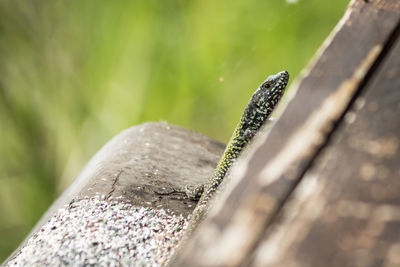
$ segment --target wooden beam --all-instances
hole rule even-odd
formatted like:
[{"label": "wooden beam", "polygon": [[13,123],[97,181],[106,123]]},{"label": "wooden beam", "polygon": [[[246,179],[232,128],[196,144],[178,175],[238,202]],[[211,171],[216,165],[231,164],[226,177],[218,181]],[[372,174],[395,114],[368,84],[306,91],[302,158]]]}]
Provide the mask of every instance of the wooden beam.
[{"label": "wooden beam", "polygon": [[361,93],[341,124],[332,136],[330,144],[324,149],[295,190],[290,200],[284,207],[277,221],[268,229],[252,260],[253,266],[400,266],[400,260],[400,99],[400,39],[397,39],[395,45]]},{"label": "wooden beam", "polygon": [[250,254],[259,243],[263,234],[276,218],[292,193],[321,151],[326,146],[330,136],[336,129],[337,124],[363,89],[388,53],[391,44],[395,38],[400,19],[400,2],[395,0],[384,0],[368,1],[356,0],[351,2],[344,16],[326,41],[300,83],[290,90],[296,93],[279,119],[260,146],[256,148],[242,167],[242,171],[234,173],[232,179],[238,181],[221,196],[221,200],[213,208],[208,217],[186,244],[172,263],[173,266],[237,266],[247,261]]}]

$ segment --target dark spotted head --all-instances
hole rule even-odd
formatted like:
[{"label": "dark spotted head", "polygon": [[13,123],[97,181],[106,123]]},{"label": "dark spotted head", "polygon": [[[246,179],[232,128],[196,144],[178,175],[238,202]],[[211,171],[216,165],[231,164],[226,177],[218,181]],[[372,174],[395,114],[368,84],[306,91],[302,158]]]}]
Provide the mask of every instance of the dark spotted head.
[{"label": "dark spotted head", "polygon": [[283,95],[288,82],[289,76],[288,71],[283,71],[273,75],[269,76],[259,87],[252,96],[246,108],[241,120],[242,124],[242,128],[241,130],[246,132],[245,136],[246,135],[253,136],[255,133],[267,120]]},{"label": "dark spotted head", "polygon": [[282,71],[277,74],[269,76],[259,87],[252,96],[248,105],[255,109],[252,112],[261,114],[268,117],[272,112],[279,101],[283,95],[287,84],[288,83],[289,75],[287,71]]},{"label": "dark spotted head", "polygon": [[260,109],[265,109],[264,113],[269,110],[272,111],[283,95],[285,89],[289,79],[289,75],[287,71],[282,71],[277,74],[269,76],[259,87],[253,95],[250,101]]}]

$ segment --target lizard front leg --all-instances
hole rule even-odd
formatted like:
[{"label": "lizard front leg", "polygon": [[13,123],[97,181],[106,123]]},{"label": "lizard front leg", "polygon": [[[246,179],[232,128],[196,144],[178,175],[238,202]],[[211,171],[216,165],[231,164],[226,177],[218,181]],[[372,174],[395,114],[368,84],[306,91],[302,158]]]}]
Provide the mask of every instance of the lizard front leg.
[{"label": "lizard front leg", "polygon": [[199,200],[204,191],[204,184],[201,184],[193,189],[189,189],[191,188],[187,185],[186,184],[185,189],[184,191],[187,197],[192,200],[197,201]]}]

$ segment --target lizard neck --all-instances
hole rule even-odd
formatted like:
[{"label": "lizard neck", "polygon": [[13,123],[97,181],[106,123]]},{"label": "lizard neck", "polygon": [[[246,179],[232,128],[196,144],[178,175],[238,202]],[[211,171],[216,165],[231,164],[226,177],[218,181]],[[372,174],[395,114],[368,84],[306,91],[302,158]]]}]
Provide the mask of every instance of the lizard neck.
[{"label": "lizard neck", "polygon": [[252,96],[242,115],[224,152],[224,153],[208,183],[204,186],[204,191],[200,199],[200,203],[206,203],[217,189],[231,166],[248,144],[259,131],[267,121],[283,94],[287,84],[289,76],[287,72],[283,71],[275,75],[272,75],[265,80],[255,92]]},{"label": "lizard neck", "polygon": [[[264,125],[270,114],[263,114],[263,119],[257,120],[253,118],[258,114],[252,114],[248,107],[249,107],[249,103],[239,122],[237,125],[229,142],[227,145],[222,157],[219,162],[208,184],[206,184],[204,189],[203,196],[204,196],[203,201],[208,201],[209,197],[214,193],[230,168],[235,161],[239,156],[246,146],[252,139],[263,125]],[[261,116],[259,113],[258,115],[260,118]]]}]

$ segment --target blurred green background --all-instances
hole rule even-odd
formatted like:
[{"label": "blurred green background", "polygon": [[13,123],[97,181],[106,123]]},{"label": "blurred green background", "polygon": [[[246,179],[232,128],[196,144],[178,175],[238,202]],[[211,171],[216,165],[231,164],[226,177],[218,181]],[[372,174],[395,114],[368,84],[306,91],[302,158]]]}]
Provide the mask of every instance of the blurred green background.
[{"label": "blurred green background", "polygon": [[306,64],[343,14],[348,0],[331,1],[327,0],[243,0],[235,1],[185,0],[155,1],[64,0],[40,1],[0,0],[0,218],[0,262],[4,260],[21,241],[52,202],[72,181],[95,152],[113,136],[128,127],[147,121],[165,121],[188,128],[226,142],[253,90],[270,74],[283,70],[290,71],[292,81]]}]

